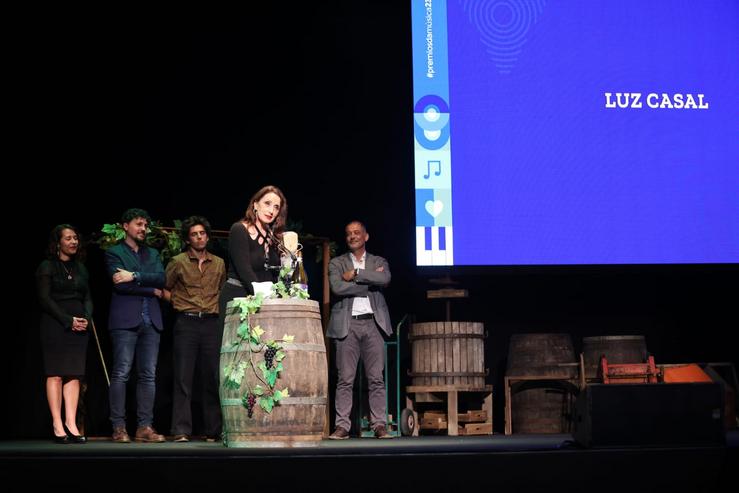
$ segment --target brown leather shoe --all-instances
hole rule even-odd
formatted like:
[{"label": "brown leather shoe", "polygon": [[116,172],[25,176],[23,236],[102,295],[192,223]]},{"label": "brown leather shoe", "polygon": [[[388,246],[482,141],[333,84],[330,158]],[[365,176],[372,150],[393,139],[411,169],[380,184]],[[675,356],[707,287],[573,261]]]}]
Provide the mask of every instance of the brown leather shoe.
[{"label": "brown leather shoe", "polygon": [[129,436],[125,428],[126,427],[115,427],[113,431],[112,437],[112,441],[116,443],[130,443],[131,441]]},{"label": "brown leather shoe", "polygon": [[150,426],[145,426],[137,428],[135,436],[135,441],[140,442],[160,443],[167,441],[163,435],[159,434]]},{"label": "brown leather shoe", "polygon": [[383,425],[378,425],[374,430],[375,437],[379,439],[390,439],[395,438],[391,434],[387,432],[386,427]]},{"label": "brown leather shoe", "polygon": [[332,440],[344,440],[349,438],[349,432],[344,429],[338,426],[335,430],[328,438]]}]

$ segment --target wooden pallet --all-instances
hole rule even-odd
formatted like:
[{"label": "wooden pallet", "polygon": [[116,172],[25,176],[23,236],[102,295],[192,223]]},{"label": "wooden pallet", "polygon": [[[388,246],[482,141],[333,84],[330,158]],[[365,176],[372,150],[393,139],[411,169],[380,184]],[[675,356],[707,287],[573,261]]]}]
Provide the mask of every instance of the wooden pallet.
[{"label": "wooden pallet", "polygon": [[[481,434],[492,434],[492,418],[493,414],[492,405],[492,385],[485,385],[481,387],[476,387],[461,385],[442,385],[438,386],[406,386],[406,407],[413,411],[416,425],[413,431],[412,436],[418,436],[420,429],[430,429],[441,430],[446,429],[449,436]],[[482,395],[483,409],[464,413],[458,413],[459,393],[477,393]],[[442,411],[430,411],[423,413],[420,419],[418,413],[414,408],[414,403],[442,403],[446,402],[446,414]],[[459,425],[464,422],[464,426]]]}]

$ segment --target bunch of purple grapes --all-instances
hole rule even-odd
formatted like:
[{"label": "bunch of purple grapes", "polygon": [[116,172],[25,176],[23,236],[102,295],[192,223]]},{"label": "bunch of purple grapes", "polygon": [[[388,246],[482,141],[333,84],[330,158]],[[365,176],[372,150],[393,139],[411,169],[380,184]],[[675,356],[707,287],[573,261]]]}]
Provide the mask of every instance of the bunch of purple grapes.
[{"label": "bunch of purple grapes", "polygon": [[248,417],[250,418],[253,416],[253,412],[256,402],[257,398],[256,397],[253,393],[249,393],[246,400],[246,405]]},{"label": "bunch of purple grapes", "polygon": [[277,349],[272,347],[268,347],[265,352],[264,356],[264,360],[267,368],[272,368],[274,356],[276,355]]}]

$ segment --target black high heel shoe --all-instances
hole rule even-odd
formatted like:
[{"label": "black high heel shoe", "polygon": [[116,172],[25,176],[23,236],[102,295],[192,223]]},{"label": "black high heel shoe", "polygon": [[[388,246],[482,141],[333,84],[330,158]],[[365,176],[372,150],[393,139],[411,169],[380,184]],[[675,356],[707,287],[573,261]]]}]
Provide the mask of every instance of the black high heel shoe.
[{"label": "black high heel shoe", "polygon": [[64,424],[64,428],[67,434],[67,437],[68,441],[64,443],[68,443],[83,444],[87,443],[87,437],[84,435],[75,435],[70,432],[68,428]]},{"label": "black high heel shoe", "polygon": [[83,444],[87,443],[87,437],[83,435],[69,435],[69,440],[70,438],[71,443],[79,444]]},{"label": "black high heel shoe", "polygon": [[53,438],[53,442],[57,444],[67,444],[72,443],[70,436],[65,434],[66,435],[60,436],[54,435]]}]

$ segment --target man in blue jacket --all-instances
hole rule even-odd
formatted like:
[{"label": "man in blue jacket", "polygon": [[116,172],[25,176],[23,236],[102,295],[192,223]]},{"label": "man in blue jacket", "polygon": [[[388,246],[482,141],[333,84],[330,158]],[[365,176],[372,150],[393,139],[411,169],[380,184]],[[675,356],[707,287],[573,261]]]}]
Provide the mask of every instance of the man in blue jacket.
[{"label": "man in blue jacket", "polygon": [[126,429],[126,386],[134,361],[136,362],[137,380],[136,398],[137,402],[137,426],[135,440],[142,442],[165,442],[164,436],[156,432],[152,426],[155,395],[155,378],[161,332],[163,328],[162,317],[159,302],[165,282],[165,273],[158,252],[144,244],[147,226],[150,218],[147,212],[141,209],[129,209],[122,216],[122,225],[126,233],[125,239],[107,250],[105,260],[107,271],[113,282],[113,288],[110,309],[109,326],[113,350],[113,365],[109,392],[110,410],[114,442],[127,443],[131,441]]}]

